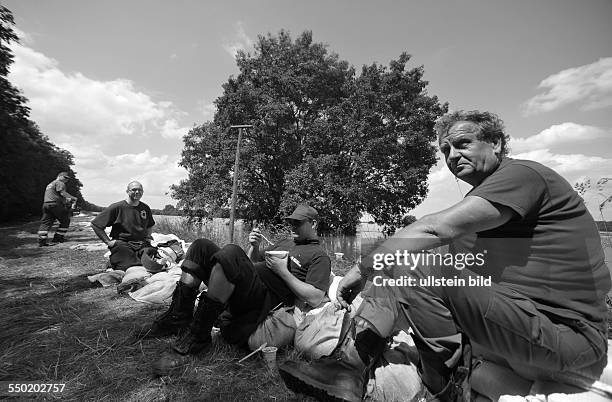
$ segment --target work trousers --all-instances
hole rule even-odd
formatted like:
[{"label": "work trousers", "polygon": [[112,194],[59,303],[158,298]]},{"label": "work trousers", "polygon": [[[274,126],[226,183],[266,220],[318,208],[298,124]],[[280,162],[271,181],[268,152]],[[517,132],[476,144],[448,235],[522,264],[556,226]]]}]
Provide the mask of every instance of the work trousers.
[{"label": "work trousers", "polygon": [[59,226],[55,233],[59,236],[64,237],[68,229],[70,222],[70,210],[60,203],[54,203],[44,203],[42,207],[42,216],[38,234],[39,239],[46,240],[48,236],[48,233],[56,220],[59,220]]},{"label": "work trousers", "polygon": [[[535,302],[504,285],[493,283],[489,286],[416,286],[421,279],[448,277],[448,268],[427,267],[423,266],[413,270],[393,268],[389,271],[379,272],[379,277],[366,293],[357,315],[367,321],[385,338],[397,330],[412,328],[416,346],[419,352],[423,375],[423,381],[427,384],[435,383],[431,375],[446,378],[461,358],[462,334],[466,336],[483,357],[509,367],[525,378],[532,380],[551,380],[576,385],[582,385],[600,377],[607,360],[607,334],[590,323],[582,321],[559,322],[538,309]],[[382,283],[383,278],[399,278],[403,276],[413,279],[413,286],[392,286]],[[467,269],[453,271],[453,276],[466,282],[484,278]]]},{"label": "work trousers", "polygon": [[215,264],[219,264],[229,282],[233,284],[235,288],[227,303],[229,311],[224,314],[221,329],[221,334],[229,343],[246,346],[249,337],[266,317],[268,312],[282,301],[271,291],[261,279],[257,272],[258,269],[268,269],[263,266],[255,267],[244,251],[238,246],[231,244],[225,246],[221,249],[208,239],[197,239],[188,249],[181,269],[201,280],[208,286],[211,272]]},{"label": "work trousers", "polygon": [[109,256],[111,267],[116,270],[121,270],[125,271],[128,267],[142,265],[141,258],[146,248],[151,246],[148,242],[142,241],[131,241],[115,240],[115,245],[110,249],[111,255]]}]

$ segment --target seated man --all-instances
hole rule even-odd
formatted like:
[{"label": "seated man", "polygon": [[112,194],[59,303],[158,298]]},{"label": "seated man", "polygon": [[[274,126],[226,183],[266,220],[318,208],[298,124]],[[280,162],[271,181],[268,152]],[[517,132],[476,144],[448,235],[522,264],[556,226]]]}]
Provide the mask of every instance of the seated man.
[{"label": "seated man", "polygon": [[[140,200],[143,194],[143,187],[141,183],[134,181],[128,184],[126,192],[128,196],[127,199],[111,204],[92,220],[91,226],[96,235],[107,245],[111,253],[110,258],[110,264],[113,269],[124,270],[132,266],[141,265],[141,257],[145,249],[150,246],[152,228],[155,224],[150,207]],[[112,227],[109,238],[104,229],[108,226]]]},{"label": "seated man", "polygon": [[[456,177],[472,185],[473,189],[457,204],[445,210],[422,218],[387,240],[358,266],[349,271],[338,287],[339,303],[343,305],[362,289],[367,277],[373,278],[373,284],[367,292],[354,320],[355,336],[347,335],[332,356],[309,364],[289,361],[280,367],[280,374],[289,387],[298,392],[340,400],[361,400],[364,375],[385,347],[385,339],[397,328],[411,328],[420,359],[421,379],[430,392],[441,400],[452,400],[462,393],[466,382],[460,378],[469,372],[470,363],[458,370],[469,342],[477,354],[504,366],[530,380],[549,380],[579,386],[591,383],[601,375],[607,359],[607,313],[605,297],[611,286],[610,274],[605,264],[598,230],[583,202],[567,181],[550,169],[533,161],[506,158],[507,138],[501,120],[491,113],[459,111],[445,115],[436,124],[435,129],[448,167]],[[473,236],[468,253],[452,245],[450,256],[423,252],[467,235]]]},{"label": "seated man", "polygon": [[[292,228],[292,239],[278,243],[273,248],[280,251],[288,251],[288,257],[282,258],[266,255],[264,260],[259,250],[262,234],[256,229],[249,234],[250,245],[247,253],[233,243],[220,248],[207,239],[198,239],[189,247],[182,265],[182,276],[176,287],[169,310],[154,321],[148,336],[162,336],[178,333],[182,334],[172,345],[173,352],[165,355],[153,365],[157,375],[168,375],[173,368],[183,365],[186,356],[204,352],[211,345],[211,330],[216,319],[227,309],[231,316],[229,322],[221,328],[221,334],[227,342],[241,346],[246,345],[249,337],[272,309],[281,303],[287,305],[301,304],[316,307],[324,300],[329,284],[331,261],[319,244],[316,232],[317,211],[308,205],[299,205],[291,215],[285,218]],[[202,281],[209,288],[200,295],[197,310],[193,312],[198,289]]]}]

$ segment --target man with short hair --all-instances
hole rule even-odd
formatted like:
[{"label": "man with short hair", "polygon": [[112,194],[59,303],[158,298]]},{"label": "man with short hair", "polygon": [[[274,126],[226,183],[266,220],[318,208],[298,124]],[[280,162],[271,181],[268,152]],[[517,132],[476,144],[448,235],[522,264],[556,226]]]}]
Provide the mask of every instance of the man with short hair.
[{"label": "man with short hair", "polygon": [[[506,158],[508,137],[501,120],[491,112],[459,111],[442,116],[435,125],[441,151],[452,174],[474,187],[463,200],[448,209],[424,217],[396,233],[344,277],[338,288],[338,300],[344,308],[363,287],[366,278],[373,278],[373,284],[367,292],[352,324],[355,330],[345,337],[333,356],[309,363],[288,361],[278,369],[286,384],[295,391],[336,400],[361,400],[366,373],[384,349],[386,340],[395,330],[411,328],[420,359],[419,368],[422,381],[432,395],[443,401],[458,399],[465,388],[465,374],[470,372],[469,343],[476,354],[518,373],[524,379],[550,381],[584,387],[599,378],[607,360],[607,311],[605,298],[611,287],[610,274],[605,264],[599,233],[592,217],[581,199],[568,182],[552,170],[536,162]],[[451,243],[450,265],[423,251]],[[411,266],[405,255],[412,255],[431,262]],[[456,241],[465,236],[472,238],[461,247]],[[387,279],[403,279],[400,285]]]},{"label": "man with short hair", "polygon": [[48,232],[53,225],[54,221],[59,219],[59,226],[52,240],[55,243],[60,243],[65,241],[65,236],[69,226],[71,213],[70,206],[71,203],[76,203],[77,199],[66,191],[66,184],[70,178],[68,172],[60,172],[55,180],[48,184],[45,190],[41,222],[38,233],[39,247],[49,246],[48,239]]},{"label": "man with short hair", "polygon": [[[231,344],[246,346],[250,337],[271,311],[280,304],[291,306],[295,304],[304,308],[319,306],[326,298],[331,272],[331,261],[319,244],[316,229],[318,214],[315,209],[307,205],[299,205],[292,214],[284,219],[291,225],[292,238],[277,243],[270,249],[289,252],[284,258],[261,254],[259,247],[263,234],[256,228],[249,235],[249,247],[246,253],[236,245],[230,244],[220,248],[208,239],[197,239],[189,248],[181,267],[183,272],[175,290],[169,310],[155,320],[148,336],[164,336],[180,333],[179,339],[172,344],[172,352],[164,356],[152,366],[157,375],[168,375],[171,370],[184,364],[187,356],[204,352],[210,347],[213,323],[225,309],[232,317],[221,326],[221,335]],[[197,310],[193,311],[198,289],[202,282],[208,286],[207,290],[200,295]]]},{"label": "man with short hair", "polygon": [[[146,247],[150,247],[152,228],[155,224],[150,207],[141,200],[143,193],[143,185],[137,181],[131,181],[126,188],[127,199],[111,204],[92,220],[91,226],[96,235],[107,245],[111,253],[110,258],[110,263],[113,269],[124,270],[132,266],[141,265],[141,257]],[[109,238],[104,229],[107,227],[112,227]]]}]

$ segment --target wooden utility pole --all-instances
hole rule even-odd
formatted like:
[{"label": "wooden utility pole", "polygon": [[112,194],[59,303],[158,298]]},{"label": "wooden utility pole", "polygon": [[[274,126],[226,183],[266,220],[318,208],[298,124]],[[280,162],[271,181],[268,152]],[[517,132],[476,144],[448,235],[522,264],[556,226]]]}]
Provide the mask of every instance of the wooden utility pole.
[{"label": "wooden utility pole", "polygon": [[244,129],[254,127],[251,125],[233,125],[229,128],[238,128],[238,137],[237,142],[235,162],[233,180],[232,195],[230,212],[229,233],[230,243],[233,243],[234,237],[234,231],[235,213],[237,198],[237,191],[239,171],[240,148],[242,136],[242,132]]}]

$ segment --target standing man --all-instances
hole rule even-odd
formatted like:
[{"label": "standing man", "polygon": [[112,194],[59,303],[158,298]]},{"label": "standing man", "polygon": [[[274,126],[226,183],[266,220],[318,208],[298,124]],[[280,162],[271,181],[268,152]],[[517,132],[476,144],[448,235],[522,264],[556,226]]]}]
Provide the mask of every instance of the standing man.
[{"label": "standing man", "polygon": [[[136,180],[128,184],[126,191],[127,195],[126,199],[112,204],[101,212],[91,223],[91,227],[96,234],[108,247],[111,252],[110,262],[113,269],[124,270],[132,266],[141,265],[140,259],[145,248],[150,246],[152,228],[155,224],[150,207],[146,204],[140,201],[143,194],[143,185]],[[105,232],[105,227],[111,227],[110,239]]]},{"label": "standing man", "polygon": [[65,235],[68,229],[70,221],[70,211],[69,204],[76,203],[77,199],[66,191],[66,183],[69,179],[69,172],[60,172],[55,180],[48,184],[45,191],[42,212],[41,224],[38,231],[39,247],[49,246],[48,239],[48,232],[57,218],[59,221],[59,226],[53,238],[53,242],[60,243],[65,241]]}]

